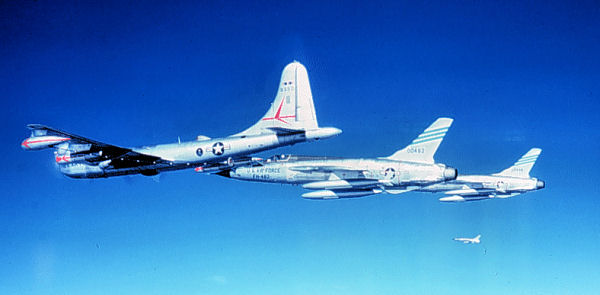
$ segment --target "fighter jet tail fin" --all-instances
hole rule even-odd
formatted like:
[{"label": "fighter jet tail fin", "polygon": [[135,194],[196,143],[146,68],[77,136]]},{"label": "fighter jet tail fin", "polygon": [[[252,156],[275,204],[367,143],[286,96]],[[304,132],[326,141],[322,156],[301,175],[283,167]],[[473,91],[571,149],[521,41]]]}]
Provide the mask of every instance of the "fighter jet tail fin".
[{"label": "fighter jet tail fin", "polygon": [[426,130],[415,139],[405,148],[397,151],[392,155],[386,158],[393,160],[427,163],[434,163],[434,159],[433,157],[452,123],[454,119],[448,118],[439,118],[433,123]]},{"label": "fighter jet tail fin", "polygon": [[530,177],[529,174],[530,171],[534,165],[542,150],[539,148],[532,148],[510,167],[495,175],[515,177],[528,178]]},{"label": "fighter jet tail fin", "polygon": [[298,62],[294,61],[286,66],[283,70],[275,99],[266,113],[259,121],[249,128],[233,136],[262,134],[267,133],[273,133],[273,130],[283,129],[292,130],[311,130],[318,129],[318,125],[310,85],[306,68]]}]

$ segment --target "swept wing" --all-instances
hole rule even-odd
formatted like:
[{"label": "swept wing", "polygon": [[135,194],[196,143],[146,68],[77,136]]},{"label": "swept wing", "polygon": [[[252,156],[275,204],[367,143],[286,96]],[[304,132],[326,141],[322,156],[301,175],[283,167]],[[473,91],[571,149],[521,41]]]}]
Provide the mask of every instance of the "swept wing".
[{"label": "swept wing", "polygon": [[[123,168],[128,168],[146,166],[160,164],[169,164],[170,162],[157,157],[136,152],[131,149],[108,144],[67,132],[43,125],[37,124],[28,124],[28,128],[35,131],[44,131],[48,135],[54,135],[69,138],[68,143],[81,145],[81,149],[68,150],[69,154],[69,159],[75,159],[79,157],[85,158],[86,161],[93,164],[99,163],[103,163],[106,167],[110,166],[116,169]],[[67,150],[63,151],[59,149],[58,153],[67,152]]]}]

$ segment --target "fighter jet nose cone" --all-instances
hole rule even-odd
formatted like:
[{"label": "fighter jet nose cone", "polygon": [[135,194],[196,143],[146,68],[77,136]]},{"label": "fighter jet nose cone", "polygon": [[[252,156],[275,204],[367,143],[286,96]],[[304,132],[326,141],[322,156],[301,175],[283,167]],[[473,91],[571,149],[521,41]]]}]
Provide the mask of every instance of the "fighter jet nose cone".
[{"label": "fighter jet nose cone", "polygon": [[540,189],[545,188],[545,182],[540,180],[538,180],[536,184],[537,189]]},{"label": "fighter jet nose cone", "polygon": [[448,167],[444,169],[443,175],[445,180],[452,180],[456,179],[457,175],[458,175],[457,170],[456,168]]}]

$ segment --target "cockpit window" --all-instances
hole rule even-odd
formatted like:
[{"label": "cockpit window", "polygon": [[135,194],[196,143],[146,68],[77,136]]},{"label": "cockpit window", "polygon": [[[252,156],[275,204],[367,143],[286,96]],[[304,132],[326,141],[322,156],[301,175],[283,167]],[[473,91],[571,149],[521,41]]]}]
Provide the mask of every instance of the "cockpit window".
[{"label": "cockpit window", "polygon": [[288,155],[283,154],[279,155],[275,155],[267,159],[267,162],[272,162],[287,161],[292,156]]}]

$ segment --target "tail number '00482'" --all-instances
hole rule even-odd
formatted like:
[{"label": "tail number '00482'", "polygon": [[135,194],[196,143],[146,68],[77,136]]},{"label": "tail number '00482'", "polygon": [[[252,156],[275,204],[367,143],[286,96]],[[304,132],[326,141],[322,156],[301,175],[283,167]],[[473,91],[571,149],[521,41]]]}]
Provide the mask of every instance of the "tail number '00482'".
[{"label": "tail number '00482'", "polygon": [[425,150],[425,148],[414,147],[410,147],[407,149],[407,153],[413,154],[414,153],[423,154]]}]

